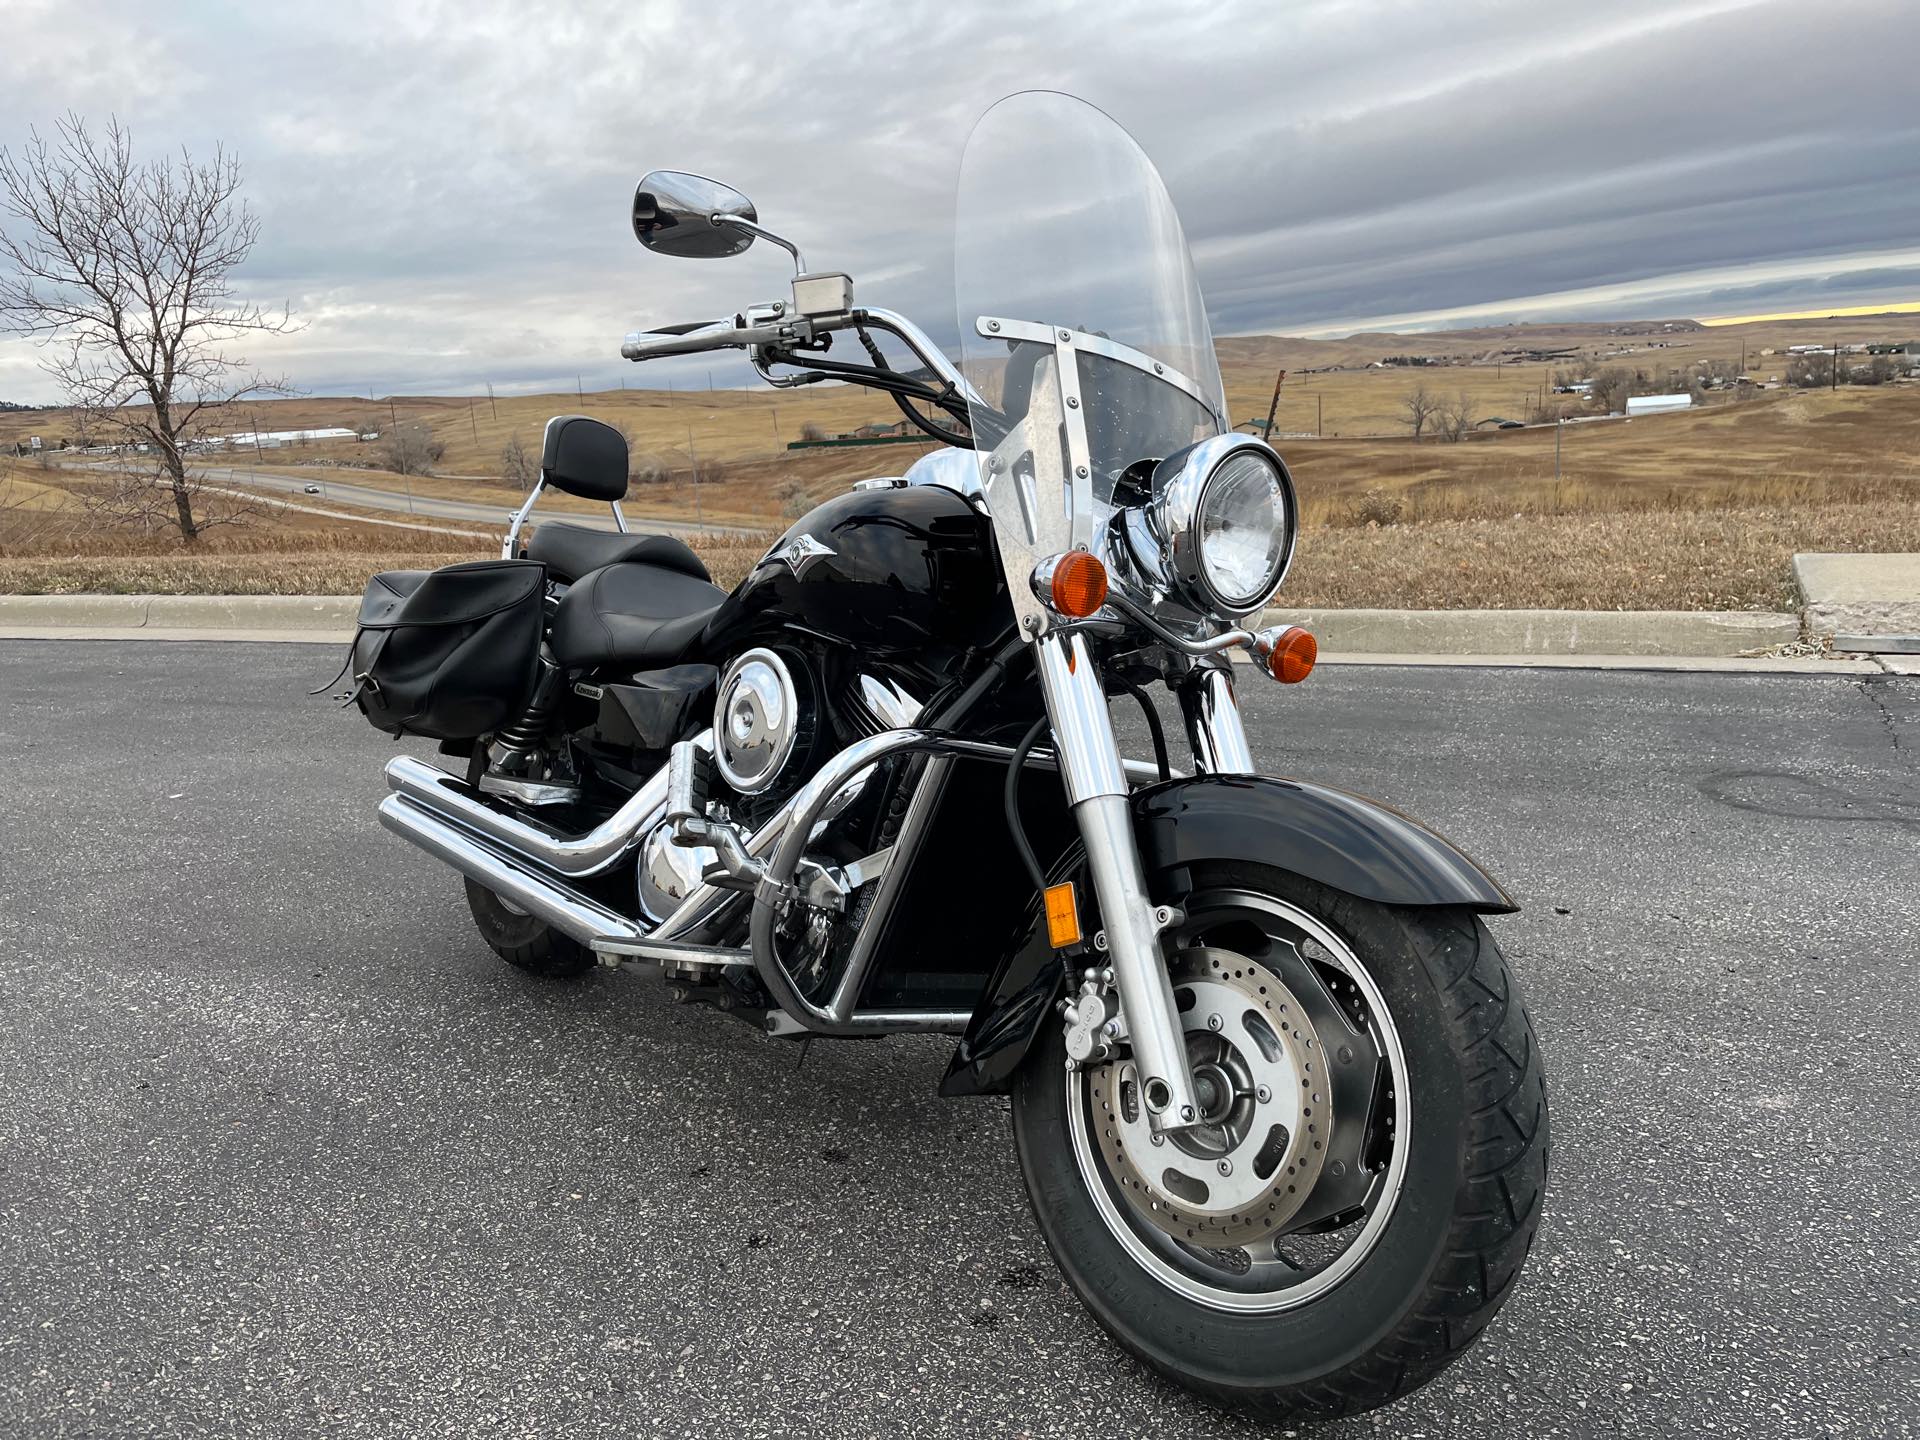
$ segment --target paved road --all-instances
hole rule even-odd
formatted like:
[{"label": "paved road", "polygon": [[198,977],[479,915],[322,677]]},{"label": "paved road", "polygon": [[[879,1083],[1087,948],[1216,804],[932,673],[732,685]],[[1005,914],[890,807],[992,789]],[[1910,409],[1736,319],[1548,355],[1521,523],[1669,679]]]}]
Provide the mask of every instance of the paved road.
[{"label": "paved road", "polygon": [[[318,647],[0,642],[0,990],[9,1027],[0,1072],[0,1432],[9,1435],[1236,1435],[1246,1433],[1149,1378],[1106,1342],[1060,1285],[1025,1210],[1001,1104],[935,1099],[945,1042],[778,1045],[713,1012],[671,1009],[646,975],[604,975],[554,988],[505,969],[477,943],[451,880],[375,827],[383,739],[303,692],[333,668]],[[1520,1290],[1478,1348],[1411,1403],[1325,1435],[1908,1435],[1920,1426],[1920,680],[1345,668],[1251,698],[1258,747],[1283,767],[1379,794],[1431,819],[1503,873],[1530,909],[1494,925],[1525,979],[1548,1058],[1557,1141],[1547,1222]]]},{"label": "paved road", "polygon": [[[296,497],[318,502],[329,501],[385,512],[397,512],[416,517],[454,520],[502,533],[515,506],[438,498],[337,480],[342,471],[316,469],[300,476],[242,467],[196,465],[195,472],[208,484]],[[629,505],[628,520],[635,528],[687,538],[698,536],[723,536],[755,533],[750,527],[704,523],[645,515]],[[535,514],[610,531],[617,527],[604,509],[587,512],[560,511],[550,505]],[[305,486],[312,484],[322,487],[319,496],[305,496]]]}]

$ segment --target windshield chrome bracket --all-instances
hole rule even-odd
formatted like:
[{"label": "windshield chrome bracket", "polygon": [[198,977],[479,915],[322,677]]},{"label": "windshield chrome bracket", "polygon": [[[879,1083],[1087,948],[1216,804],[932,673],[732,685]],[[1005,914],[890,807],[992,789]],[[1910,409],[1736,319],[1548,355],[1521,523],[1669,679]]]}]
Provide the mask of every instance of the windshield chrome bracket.
[{"label": "windshield chrome bracket", "polygon": [[1063,329],[1054,333],[1057,384],[1063,409],[1062,415],[1068,471],[1067,493],[1070,499],[1068,518],[1069,547],[1075,550],[1092,550],[1094,537],[1092,459],[1080,387],[1080,368],[1073,347],[1074,332]]},{"label": "windshield chrome bracket", "polygon": [[1182,391],[1216,417],[1225,429],[1227,418],[1193,379],[1148,354],[1095,333],[1000,317],[982,316],[976,322],[976,332],[985,338],[1022,341],[1060,346],[1064,341],[1083,351],[1132,367]]}]

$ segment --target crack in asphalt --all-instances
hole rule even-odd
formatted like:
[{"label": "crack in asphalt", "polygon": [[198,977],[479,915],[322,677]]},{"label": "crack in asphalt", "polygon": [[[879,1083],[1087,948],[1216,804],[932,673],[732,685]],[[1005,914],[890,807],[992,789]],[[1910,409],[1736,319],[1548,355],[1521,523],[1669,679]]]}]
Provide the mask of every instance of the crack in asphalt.
[{"label": "crack in asphalt", "polygon": [[1889,675],[1863,677],[1856,683],[1860,693],[1874,706],[1887,733],[1891,745],[1897,757],[1910,764],[1893,712],[1879,692],[1881,688],[1891,684],[1896,677]]}]

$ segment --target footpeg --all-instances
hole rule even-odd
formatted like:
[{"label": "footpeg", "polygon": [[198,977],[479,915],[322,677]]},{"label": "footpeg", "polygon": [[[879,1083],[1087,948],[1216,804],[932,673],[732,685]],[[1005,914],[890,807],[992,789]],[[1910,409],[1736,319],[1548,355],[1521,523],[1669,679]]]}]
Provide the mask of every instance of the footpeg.
[{"label": "footpeg", "polygon": [[730,821],[724,806],[709,801],[711,757],[694,741],[677,742],[669,752],[666,818],[675,844],[685,847],[710,849],[717,859],[701,876],[706,883],[724,888],[749,891],[755,888],[764,874],[766,866],[749,852],[743,832]]},{"label": "footpeg", "polygon": [[694,741],[682,741],[674,744],[669,751],[666,819],[680,833],[685,821],[705,821],[709,781],[709,758]]}]

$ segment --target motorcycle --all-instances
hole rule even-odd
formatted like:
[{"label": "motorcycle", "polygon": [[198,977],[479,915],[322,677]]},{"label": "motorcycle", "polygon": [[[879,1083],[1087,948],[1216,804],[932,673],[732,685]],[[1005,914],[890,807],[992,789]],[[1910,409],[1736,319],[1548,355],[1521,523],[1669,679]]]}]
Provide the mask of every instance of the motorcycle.
[{"label": "motorcycle", "polygon": [[[1060,94],[1029,91],[989,109],[963,152],[955,249],[959,332],[952,356],[903,314],[856,303],[850,275],[816,270],[732,187],[681,172],[648,174],[633,199],[636,237],[658,255],[719,259],[768,241],[793,257],[790,294],[719,319],[627,335],[629,361],[737,348],[772,386],[849,382],[891,395],[910,424],[945,447],[806,512],[729,594],[681,541],[626,526],[627,443],[587,416],[549,422],[537,479],[495,560],[374,577],[350,661],[359,708],[383,730],[439,740],[461,774],[405,756],[388,763],[380,823],[458,871],[483,940],[508,963],[550,977],[607,964],[657,971],[674,1000],[712,1005],[777,1037],[957,1036],[942,1095],[1010,1095],[1014,1147],[1039,1227],[1062,1273],[1100,1324],[1136,1358],[1222,1407],[1270,1419],[1351,1414],[1426,1383],[1474,1340],[1509,1295],[1538,1225],[1549,1143],[1542,1064],[1515,981],[1482,918],[1517,906],[1457,847],[1403,815],[1333,787],[1261,773],[1240,716],[1233,653],[1250,684],[1304,680],[1317,656],[1305,630],[1257,626],[1292,562],[1299,508],[1288,467],[1266,440],[1232,429],[1202,297],[1175,209],[1147,156],[1104,112]],[[610,504],[614,529],[527,519],[546,489]],[[1140,704],[1154,755],[1123,757],[1108,704]],[[1192,760],[1175,769],[1150,686],[1176,698]],[[829,357],[835,337],[851,337],[865,358]]]}]

